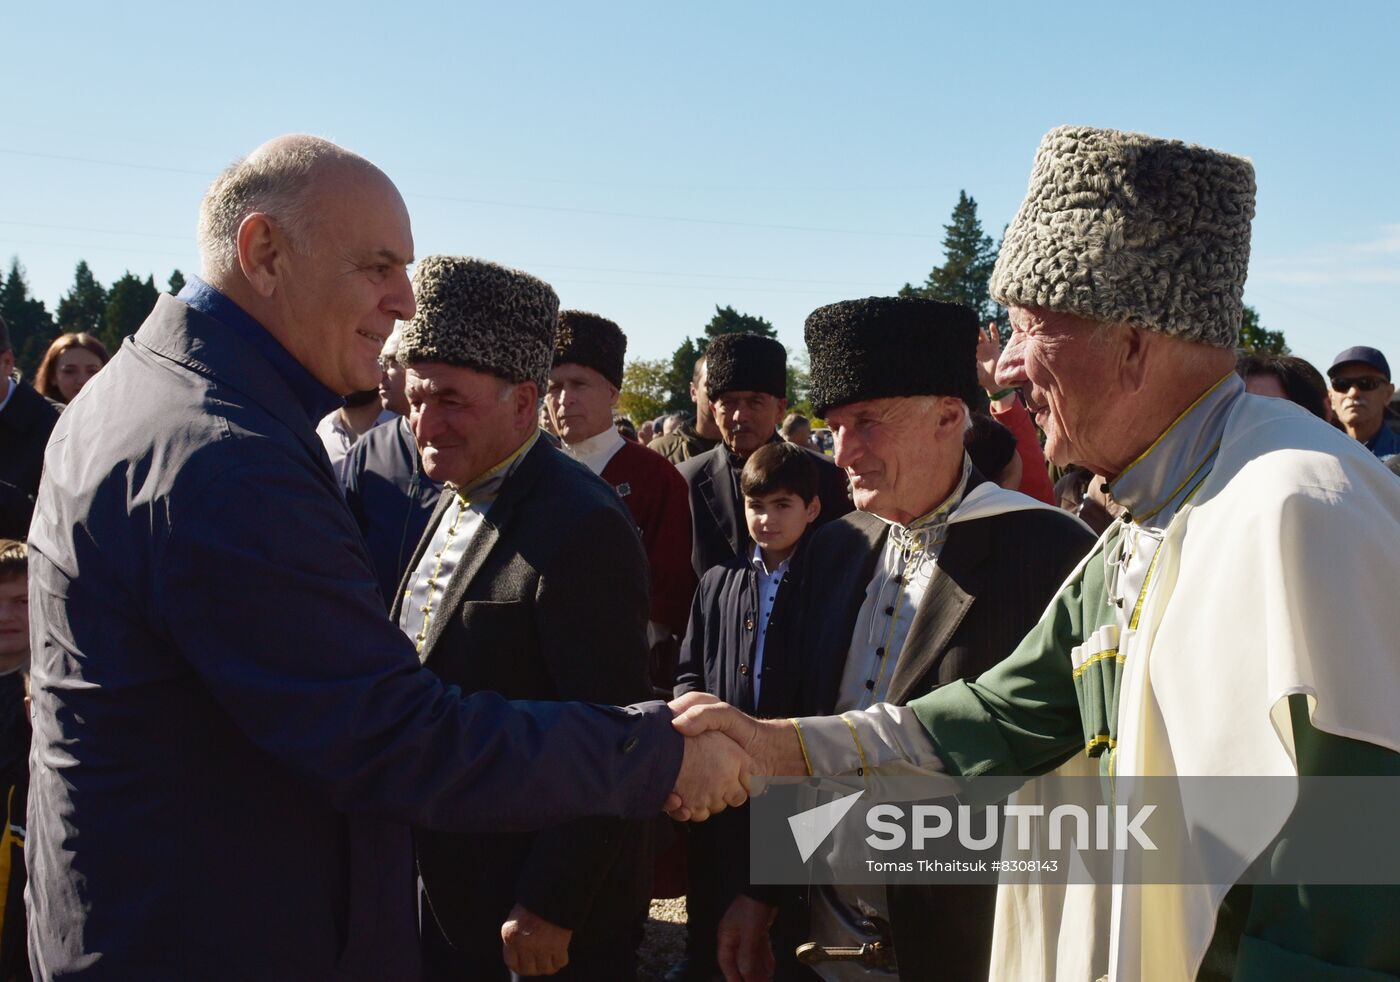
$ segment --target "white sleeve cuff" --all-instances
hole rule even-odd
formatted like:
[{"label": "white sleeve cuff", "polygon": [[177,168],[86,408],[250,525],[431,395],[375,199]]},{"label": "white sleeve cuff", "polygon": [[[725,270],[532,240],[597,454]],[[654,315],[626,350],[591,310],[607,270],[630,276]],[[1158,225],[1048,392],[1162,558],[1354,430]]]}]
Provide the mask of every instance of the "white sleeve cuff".
[{"label": "white sleeve cuff", "polygon": [[913,712],[904,707],[887,704],[878,704],[863,711],[828,717],[809,717],[792,720],[801,741],[809,773],[816,776],[875,775],[887,776],[936,774],[944,771],[931,740]]}]

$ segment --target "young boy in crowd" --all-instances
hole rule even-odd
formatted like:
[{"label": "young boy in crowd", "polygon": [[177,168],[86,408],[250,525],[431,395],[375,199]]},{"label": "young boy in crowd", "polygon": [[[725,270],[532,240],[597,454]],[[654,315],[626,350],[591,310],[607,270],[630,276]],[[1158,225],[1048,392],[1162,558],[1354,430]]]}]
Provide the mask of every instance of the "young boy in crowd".
[{"label": "young boy in crowd", "polygon": [[674,694],[704,690],[745,711],[767,716],[779,715],[791,680],[784,677],[786,668],[778,658],[766,658],[765,641],[774,613],[791,590],[788,575],[802,539],[820,512],[821,502],[817,495],[819,476],[810,451],[790,443],[771,443],[757,450],[744,465],[740,481],[748,533],[754,545],[748,561],[732,560],[709,569],[701,580],[692,604],[689,626],[682,647]]},{"label": "young boy in crowd", "polygon": [[[703,690],[753,715],[772,718],[787,715],[797,679],[786,653],[764,643],[774,622],[800,613],[787,609],[800,574],[792,567],[803,538],[820,513],[819,473],[811,451],[787,442],[766,444],[750,456],[739,477],[746,522],[753,548],[747,561],[733,560],[710,568],[701,580],[693,601],[687,634],[682,644],[674,694]],[[748,886],[748,820],[747,805],[690,828],[687,958],[687,978],[704,979],[716,971],[716,934],[720,918],[736,895]]]},{"label": "young boy in crowd", "polygon": [[0,803],[7,811],[6,823],[0,833],[0,982],[30,978],[26,938],[24,841],[29,774],[28,765],[31,733],[25,687],[29,658],[29,632],[27,567],[27,548],[23,542],[0,538]]}]

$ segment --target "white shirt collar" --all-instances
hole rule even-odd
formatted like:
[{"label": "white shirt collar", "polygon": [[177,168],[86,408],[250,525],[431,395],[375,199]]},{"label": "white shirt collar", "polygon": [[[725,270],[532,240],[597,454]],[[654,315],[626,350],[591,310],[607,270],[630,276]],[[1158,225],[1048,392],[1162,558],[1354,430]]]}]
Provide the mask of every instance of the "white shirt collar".
[{"label": "white shirt collar", "polygon": [[600,474],[615,454],[626,442],[614,426],[609,426],[597,434],[572,444],[565,444],[565,449],[568,454],[581,462],[596,474]]}]

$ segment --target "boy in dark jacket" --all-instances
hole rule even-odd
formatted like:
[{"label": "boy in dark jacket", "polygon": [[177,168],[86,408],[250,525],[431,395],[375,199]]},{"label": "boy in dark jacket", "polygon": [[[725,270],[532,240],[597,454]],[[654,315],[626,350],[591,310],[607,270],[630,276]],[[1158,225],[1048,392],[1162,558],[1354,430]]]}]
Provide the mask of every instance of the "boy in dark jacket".
[{"label": "boy in dark jacket", "polygon": [[[692,605],[688,629],[681,649],[674,694],[703,690],[753,715],[772,717],[788,715],[795,680],[791,654],[765,645],[771,623],[802,612],[790,609],[799,574],[792,565],[806,533],[820,513],[819,473],[810,453],[786,442],[765,444],[746,461],[739,480],[747,527],[755,548],[746,561],[734,559],[710,568],[702,577]],[[716,974],[716,931],[719,918],[737,893],[748,888],[748,806],[690,828],[687,979],[706,979]]]}]

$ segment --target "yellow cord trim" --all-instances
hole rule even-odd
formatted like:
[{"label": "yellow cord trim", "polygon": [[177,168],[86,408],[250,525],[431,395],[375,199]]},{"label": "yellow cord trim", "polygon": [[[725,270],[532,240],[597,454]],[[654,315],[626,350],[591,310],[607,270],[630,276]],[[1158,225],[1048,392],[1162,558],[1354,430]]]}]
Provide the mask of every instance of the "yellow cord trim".
[{"label": "yellow cord trim", "polygon": [[1188,415],[1202,402],[1225,382],[1235,375],[1233,370],[1215,383],[1200,396],[1168,426],[1156,440],[1116,476],[1110,484],[1110,489],[1113,482],[1121,480],[1123,476],[1148,457],[1175,428]]},{"label": "yellow cord trim", "polygon": [[1072,678],[1078,678],[1091,666],[1103,660],[1112,659],[1121,664],[1125,661],[1125,657],[1115,648],[1105,650],[1096,654],[1074,669],[1072,673]]},{"label": "yellow cord trim", "polygon": [[1129,629],[1133,630],[1137,629],[1150,585],[1162,551],[1163,546],[1159,545],[1153,557],[1146,573],[1142,587],[1129,620]]},{"label": "yellow cord trim", "polygon": [[1219,440],[1211,448],[1196,467],[1162,502],[1159,506],[1146,514],[1141,516],[1134,516],[1133,521],[1139,524],[1148,520],[1160,513],[1196,477],[1208,462],[1212,461],[1219,450],[1221,444]]},{"label": "yellow cord trim", "polygon": [[1086,754],[1097,747],[1106,745],[1111,750],[1116,748],[1116,739],[1106,736],[1101,735],[1095,737],[1086,743]]},{"label": "yellow cord trim", "polygon": [[459,488],[454,485],[447,485],[465,502],[470,495],[484,484],[507,469],[535,443],[540,431],[536,430],[531,436],[527,437],[525,441],[508,456],[482,474],[467,488]]},{"label": "yellow cord trim", "polygon": [[869,774],[869,768],[863,748],[859,739],[857,731],[853,723],[843,715],[841,718],[847,725],[851,733],[857,752],[860,763],[861,773],[867,777]]},{"label": "yellow cord trim", "polygon": [[814,774],[806,746],[805,741],[799,721],[795,718],[791,718],[789,721],[793,726],[796,732],[808,777]]},{"label": "yellow cord trim", "polygon": [[433,611],[434,593],[438,586],[437,582],[444,564],[444,554],[451,543],[451,539],[456,535],[463,515],[469,507],[469,502],[458,493],[458,510],[448,530],[448,541],[437,555],[435,565],[426,585],[426,600],[422,610],[423,618],[420,630],[414,637],[416,650],[421,656],[424,649]]},{"label": "yellow cord trim", "polygon": [[[1145,577],[1144,582],[1129,622],[1129,629],[1137,630],[1149,587],[1159,559],[1165,546],[1164,541],[1154,554]],[[1195,486],[1191,488],[1182,501],[1182,509],[1193,499],[1205,482],[1205,476],[1202,476]],[[1174,523],[1177,516],[1173,516]]]},{"label": "yellow cord trim", "polygon": [[[507,457],[484,473],[467,488],[460,488],[450,484],[446,487],[456,496],[458,510],[449,529],[449,542],[456,534],[464,514],[473,504],[468,496],[508,468],[528,450],[533,446],[540,432],[536,431],[528,437]],[[422,655],[433,611],[434,592],[440,588],[437,582],[444,564],[443,554],[439,552],[433,571],[427,582],[427,595],[423,611],[423,620],[420,630],[414,637],[417,652]],[[405,599],[411,599],[412,586],[405,593]],[[443,553],[448,547],[445,543]]]}]

